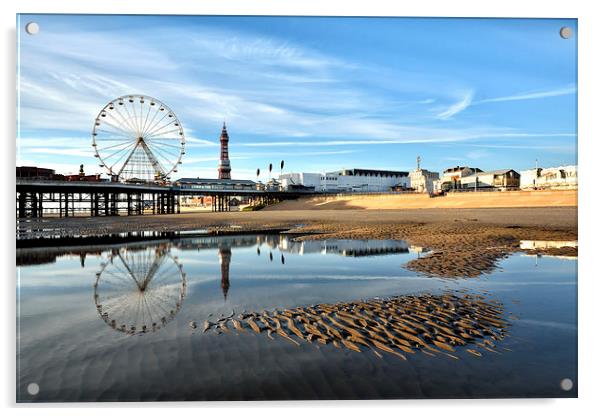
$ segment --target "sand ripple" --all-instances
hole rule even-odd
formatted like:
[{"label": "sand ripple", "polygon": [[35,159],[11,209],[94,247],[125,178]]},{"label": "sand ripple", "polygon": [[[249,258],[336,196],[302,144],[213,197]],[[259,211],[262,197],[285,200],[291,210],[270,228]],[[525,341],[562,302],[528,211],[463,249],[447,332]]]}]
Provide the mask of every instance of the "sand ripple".
[{"label": "sand ripple", "polygon": [[382,358],[383,354],[391,354],[404,361],[410,355],[420,352],[430,356],[441,355],[458,360],[456,353],[459,348],[479,358],[484,352],[498,353],[495,342],[503,339],[506,335],[507,323],[503,316],[503,305],[479,295],[446,293],[441,295],[400,296],[384,299],[379,298],[345,303],[323,304],[291,309],[245,313],[224,317],[215,322],[204,321],[202,333],[227,333],[248,331],[266,335],[270,338],[281,337],[298,346],[305,343],[331,344],[337,348],[359,352],[371,352]]}]

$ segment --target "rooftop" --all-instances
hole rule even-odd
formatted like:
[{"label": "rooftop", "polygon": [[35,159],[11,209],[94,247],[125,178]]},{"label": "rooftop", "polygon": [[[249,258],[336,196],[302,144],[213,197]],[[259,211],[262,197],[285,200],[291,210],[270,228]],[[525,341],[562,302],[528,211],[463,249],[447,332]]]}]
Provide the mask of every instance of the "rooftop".
[{"label": "rooftop", "polygon": [[467,166],[458,166],[454,167],[448,168],[444,170],[444,173],[448,173],[457,172],[461,171],[465,169],[470,169],[479,172],[484,172],[480,169]]},{"label": "rooftop", "polygon": [[176,179],[175,183],[201,184],[244,184],[255,185],[255,182],[251,180],[239,179],[222,179],[200,178],[181,178],[177,180]]},{"label": "rooftop", "polygon": [[338,171],[332,172],[328,172],[328,174],[338,174],[342,176],[404,176],[408,176],[410,172],[404,171],[378,170],[372,169],[359,169],[355,168],[353,169],[345,169]]}]

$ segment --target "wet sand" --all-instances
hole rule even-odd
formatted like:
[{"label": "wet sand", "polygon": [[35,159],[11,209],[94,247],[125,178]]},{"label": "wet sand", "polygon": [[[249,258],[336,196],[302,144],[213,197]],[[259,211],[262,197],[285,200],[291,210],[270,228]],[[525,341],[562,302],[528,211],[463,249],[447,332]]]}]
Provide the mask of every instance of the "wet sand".
[{"label": "wet sand", "polygon": [[[430,253],[405,265],[409,269],[429,275],[451,277],[473,277],[493,270],[498,260],[514,252],[521,251],[520,240],[577,240],[577,207],[534,207],[530,208],[513,208],[377,210],[271,210],[252,212],[209,213],[188,213],[176,215],[120,217],[74,218],[48,218],[31,220],[20,225],[42,235],[54,234],[62,236],[103,235],[137,231],[169,232],[173,231],[206,230],[210,233],[221,234],[282,229],[301,234],[300,239],[346,238],[351,239],[400,239],[431,249]],[[557,249],[539,249],[536,254],[559,254]],[[563,255],[577,255],[577,248],[561,250]]]}]

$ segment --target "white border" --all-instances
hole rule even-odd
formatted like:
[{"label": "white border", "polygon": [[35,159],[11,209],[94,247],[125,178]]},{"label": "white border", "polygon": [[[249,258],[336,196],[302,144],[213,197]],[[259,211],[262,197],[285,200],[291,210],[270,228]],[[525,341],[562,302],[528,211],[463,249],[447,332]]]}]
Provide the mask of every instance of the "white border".
[{"label": "white border", "polygon": [[596,259],[601,208],[599,195],[602,191],[598,182],[602,177],[596,168],[600,166],[602,133],[600,126],[602,93],[600,84],[602,45],[602,19],[595,6],[596,2],[507,0],[494,2],[471,0],[429,0],[398,2],[379,0],[223,0],[219,1],[165,0],[91,0],[76,2],[69,0],[14,0],[1,2],[3,35],[2,84],[5,88],[0,110],[4,135],[1,192],[4,201],[14,201],[15,127],[15,13],[201,14],[394,16],[489,17],[550,17],[579,19],[579,216],[579,236],[580,244],[579,269],[579,400],[494,400],[286,402],[115,404],[87,404],[56,406],[15,406],[15,341],[14,212],[11,202],[1,205],[3,225],[2,263],[6,272],[2,274],[5,336],[1,345],[5,371],[0,380],[3,405],[8,407],[11,414],[19,410],[29,413],[36,411],[49,415],[79,414],[83,411],[95,414],[129,414],[136,408],[144,407],[144,414],[165,414],[169,408],[182,412],[198,414],[210,411],[233,413],[300,413],[305,415],[320,410],[345,414],[365,413],[374,407],[381,412],[414,412],[422,414],[479,413],[490,415],[544,411],[547,415],[591,413],[599,401],[601,343],[598,305],[602,278]]}]

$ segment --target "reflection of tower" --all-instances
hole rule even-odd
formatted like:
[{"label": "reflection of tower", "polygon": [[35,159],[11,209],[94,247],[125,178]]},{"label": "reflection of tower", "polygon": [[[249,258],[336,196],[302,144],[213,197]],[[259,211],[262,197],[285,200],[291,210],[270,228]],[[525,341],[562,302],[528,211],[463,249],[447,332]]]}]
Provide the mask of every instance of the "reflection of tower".
[{"label": "reflection of tower", "polygon": [[224,122],[220,138],[220,144],[221,148],[220,153],[220,159],[218,167],[218,179],[231,179],[231,170],[229,157],[228,152],[228,147],[229,137],[227,131],[225,122]]},{"label": "reflection of tower", "polygon": [[231,256],[231,251],[230,247],[219,247],[219,257],[221,269],[221,286],[223,293],[225,302],[227,300],[227,296],[230,285],[229,280],[229,272]]}]

